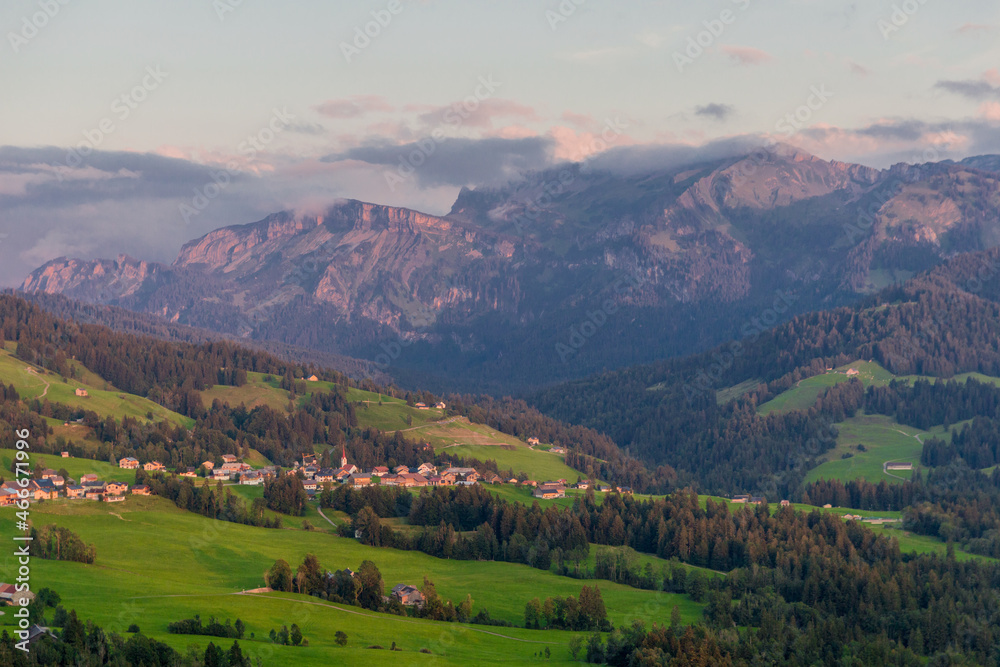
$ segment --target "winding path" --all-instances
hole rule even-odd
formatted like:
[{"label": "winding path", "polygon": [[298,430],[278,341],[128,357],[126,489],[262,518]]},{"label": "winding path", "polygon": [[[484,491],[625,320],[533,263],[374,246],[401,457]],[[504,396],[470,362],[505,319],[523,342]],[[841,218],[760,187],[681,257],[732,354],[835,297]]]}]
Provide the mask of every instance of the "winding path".
[{"label": "winding path", "polygon": [[36,371],[30,367],[26,367],[26,371],[30,374],[35,375],[45,386],[45,387],[42,393],[37,399],[45,398],[50,387],[50,383],[46,380]]}]

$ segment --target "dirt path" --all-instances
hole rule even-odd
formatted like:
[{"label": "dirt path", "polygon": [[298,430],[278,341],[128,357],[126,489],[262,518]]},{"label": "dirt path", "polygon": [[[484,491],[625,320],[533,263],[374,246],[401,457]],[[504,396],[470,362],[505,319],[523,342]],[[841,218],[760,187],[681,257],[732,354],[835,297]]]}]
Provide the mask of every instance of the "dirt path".
[{"label": "dirt path", "polygon": [[37,371],[30,367],[26,367],[26,371],[31,374],[37,377],[45,386],[42,394],[38,398],[40,399],[45,397],[50,387],[50,383],[43,378]]},{"label": "dirt path", "polygon": [[336,524],[329,518],[323,513],[322,508],[318,507],[317,506],[317,510],[320,516],[325,520],[332,526],[335,528],[337,528]]},{"label": "dirt path", "polygon": [[452,423],[461,419],[461,417],[453,417],[442,421],[432,422],[420,426],[407,428],[408,429],[402,429],[397,432],[407,432],[435,426],[440,426]]}]

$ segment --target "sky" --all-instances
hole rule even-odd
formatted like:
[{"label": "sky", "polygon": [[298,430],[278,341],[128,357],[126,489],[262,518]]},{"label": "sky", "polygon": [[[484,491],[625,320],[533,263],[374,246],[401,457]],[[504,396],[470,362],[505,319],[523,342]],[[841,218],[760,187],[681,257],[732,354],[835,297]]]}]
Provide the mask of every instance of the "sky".
[{"label": "sky", "polygon": [[341,2],[314,0],[5,0],[0,5],[0,119],[0,286],[16,286],[35,267],[57,257],[136,257],[170,263],[183,243],[221,226],[251,222],[282,209],[319,210],[340,198],[352,198],[444,214],[462,187],[504,182],[527,171],[614,151],[618,163],[712,153],[755,141],[782,140],[822,157],[876,166],[1000,153],[1000,7],[994,2],[790,0],[617,0],[388,0]]}]

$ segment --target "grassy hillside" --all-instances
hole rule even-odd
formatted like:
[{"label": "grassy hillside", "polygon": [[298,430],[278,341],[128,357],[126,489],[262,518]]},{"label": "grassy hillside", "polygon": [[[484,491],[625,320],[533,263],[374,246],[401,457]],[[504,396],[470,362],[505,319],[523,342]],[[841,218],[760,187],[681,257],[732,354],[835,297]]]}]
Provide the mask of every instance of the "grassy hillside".
[{"label": "grassy hillside", "polygon": [[[102,416],[109,415],[119,419],[126,416],[146,420],[150,414],[155,421],[166,420],[189,429],[194,425],[194,420],[175,413],[145,398],[118,391],[89,371],[83,372],[80,380],[64,379],[55,374],[16,358],[8,350],[0,350],[0,381],[15,386],[22,398],[29,400],[35,398],[91,410]],[[81,398],[75,394],[77,388],[85,389],[90,396]],[[77,369],[83,368],[76,364]]]},{"label": "grassy hillside", "polygon": [[[836,425],[839,431],[837,445],[825,455],[825,462],[810,471],[806,478],[807,482],[822,478],[846,481],[861,478],[876,483],[883,480],[891,482],[898,481],[900,477],[908,479],[912,476],[912,471],[892,471],[893,477],[883,473],[883,465],[886,461],[909,462],[919,466],[923,440],[931,434],[912,427],[901,425],[885,415],[868,415],[860,414]],[[944,429],[940,429],[934,434],[941,436]],[[850,458],[842,458],[845,453],[853,454]],[[857,450],[860,443],[867,451]]]},{"label": "grassy hillside", "polygon": [[[98,475],[103,481],[120,481],[132,484],[135,479],[135,471],[120,468],[107,462],[71,457],[63,458],[56,454],[31,454],[31,460],[32,468],[42,465],[57,471],[65,468],[72,478],[79,481],[82,475],[93,473]],[[14,459],[16,450],[8,449],[0,449],[0,465],[3,469],[3,475],[10,478],[9,470]]]},{"label": "grassy hillside", "polygon": [[[430,408],[422,410],[407,405],[406,400],[349,387],[346,396],[355,406],[359,426],[363,428],[373,427],[388,432],[401,431],[407,438],[432,443],[436,452],[480,460],[495,459],[501,469],[512,469],[516,472],[522,471],[536,479],[560,479],[575,480],[582,474],[564,464],[564,456],[550,453],[538,448],[532,449],[525,442],[484,425],[470,423],[466,418],[448,418],[446,409]],[[280,412],[286,412],[290,398],[289,392],[280,388],[278,378],[267,379],[262,373],[248,373],[248,382],[242,387],[217,385],[200,393],[206,405],[217,399],[232,405],[244,404],[250,408],[265,404]],[[306,382],[308,392],[297,399],[300,404],[314,391],[332,391],[337,387],[332,382]]]},{"label": "grassy hillside", "polygon": [[565,464],[564,455],[552,453],[540,448],[532,448],[524,442],[512,436],[504,434],[485,425],[470,423],[466,418],[457,418],[446,424],[432,424],[407,431],[432,444],[436,453],[462,457],[471,457],[481,460],[494,459],[501,469],[512,469],[516,472],[523,471],[534,479],[542,481],[546,480],[565,479],[572,482],[583,475]]},{"label": "grassy hillside", "polygon": [[[171,636],[165,630],[168,622],[200,613],[202,617],[241,618],[258,638],[283,624],[298,623],[310,641],[309,648],[279,648],[263,642],[248,642],[251,651],[275,651],[268,664],[374,664],[394,657],[360,648],[375,643],[387,646],[394,640],[407,651],[405,660],[431,660],[413,652],[426,646],[445,664],[496,664],[526,661],[546,644],[554,653],[554,662],[567,662],[570,633],[456,626],[401,619],[328,604],[317,598],[289,595],[246,596],[232,594],[263,585],[262,573],[279,557],[296,567],[306,553],[315,553],[326,568],[358,567],[362,560],[372,559],[381,569],[387,589],[400,582],[421,584],[424,574],[434,581],[441,596],[458,601],[471,593],[477,610],[486,606],[494,617],[521,622],[525,603],[535,596],[577,595],[582,585],[596,583],[570,579],[517,564],[442,560],[419,553],[374,548],[319,532],[260,529],[214,521],[178,509],[167,501],[155,498],[131,498],[112,507],[98,503],[61,501],[40,503],[31,509],[35,525],[54,523],[68,527],[97,547],[97,562],[91,566],[34,559],[32,566],[33,587],[51,586],[61,593],[64,605],[119,633],[132,621],[139,624],[143,632],[183,650],[189,643],[205,647],[208,638]],[[674,605],[679,605],[686,622],[700,617],[700,606],[681,596],[634,589],[598,581],[613,624],[620,625],[635,619],[666,622]],[[0,529],[5,535],[13,533],[14,508],[0,509]],[[334,631],[343,630],[350,636],[348,649],[335,648],[332,641]],[[3,556],[0,579],[10,580],[15,564],[11,557]]]},{"label": "grassy hillside", "polygon": [[813,406],[821,393],[826,389],[837,384],[852,379],[846,374],[850,368],[858,371],[857,378],[866,386],[881,386],[889,383],[895,376],[877,363],[858,361],[825,373],[802,380],[793,387],[758,407],[759,414],[768,414],[772,412],[786,412],[794,410],[804,410]]}]

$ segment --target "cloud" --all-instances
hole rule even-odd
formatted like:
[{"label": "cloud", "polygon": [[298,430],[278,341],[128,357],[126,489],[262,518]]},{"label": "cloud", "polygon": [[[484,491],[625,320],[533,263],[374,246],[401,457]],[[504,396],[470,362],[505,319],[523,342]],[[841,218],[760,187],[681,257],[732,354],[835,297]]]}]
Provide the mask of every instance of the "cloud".
[{"label": "cloud", "polygon": [[979,79],[973,80],[941,80],[936,83],[934,87],[974,100],[980,100],[992,98],[1000,98],[1000,70],[993,68],[983,73]]},{"label": "cloud", "polygon": [[536,121],[540,119],[534,108],[507,99],[491,98],[480,100],[472,97],[470,100],[432,109],[420,114],[418,119],[427,129],[448,126],[456,128],[464,127],[482,129],[494,129],[494,120],[502,118],[515,118],[525,121]]},{"label": "cloud", "polygon": [[995,31],[996,27],[991,25],[971,23],[965,23],[954,31],[959,35],[964,36],[981,36]]},{"label": "cloud", "polygon": [[325,116],[337,119],[346,119],[362,117],[371,113],[393,111],[394,107],[387,102],[384,97],[377,95],[357,95],[348,97],[329,100],[317,106],[316,111]]},{"label": "cloud", "polygon": [[762,50],[752,47],[748,47],[728,45],[724,45],[721,50],[731,57],[730,58],[736,65],[747,66],[759,65],[774,59],[772,55]]},{"label": "cloud", "polygon": [[372,143],[320,158],[322,162],[337,162],[349,160],[381,166],[394,174],[399,165],[414,165],[413,173],[418,183],[424,187],[445,185],[460,186],[503,182],[524,171],[544,168],[553,162],[553,143],[551,138],[531,137],[514,139],[494,138],[446,138],[439,141],[429,136],[418,141],[403,145]]},{"label": "cloud", "polygon": [[765,143],[765,138],[748,135],[728,138],[697,145],[673,143],[652,145],[648,144],[617,147],[595,156],[587,164],[594,170],[604,170],[625,175],[632,175],[673,169],[732,158],[747,154]]},{"label": "cloud", "polygon": [[967,80],[955,81],[944,80],[936,82],[935,87],[974,100],[981,100],[995,97],[1000,98],[1000,87],[994,86],[990,82],[983,80]]},{"label": "cloud", "polygon": [[719,121],[725,121],[735,113],[735,107],[729,104],[715,103],[708,104],[696,107],[694,112],[696,116],[710,118]]}]

